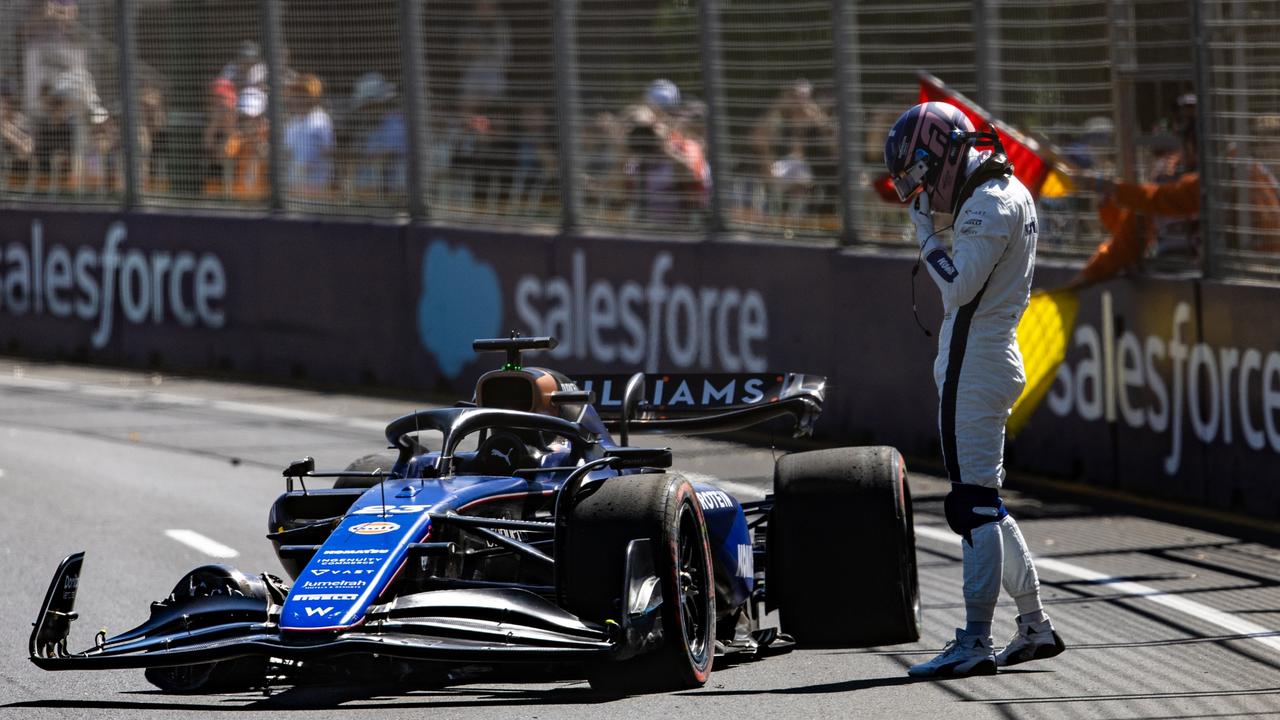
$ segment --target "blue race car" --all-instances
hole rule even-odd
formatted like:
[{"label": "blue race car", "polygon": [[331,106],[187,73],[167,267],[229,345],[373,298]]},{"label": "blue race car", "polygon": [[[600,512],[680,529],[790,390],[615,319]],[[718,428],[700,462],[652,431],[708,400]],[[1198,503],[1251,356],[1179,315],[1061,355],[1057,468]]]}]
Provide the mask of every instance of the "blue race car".
[{"label": "blue race car", "polygon": [[[556,347],[554,339],[514,337],[474,341],[476,350],[506,352],[506,364],[480,377],[473,401],[400,417],[385,428],[395,456],[362,458],[344,471],[320,472],[308,457],[285,469],[286,489],[270,509],[268,537],[293,585],[269,574],[251,575],[219,564],[190,571],[138,627],[110,638],[101,631],[90,649],[72,654],[67,646],[83,552],[65,558],[55,573],[30,639],[30,659],[46,670],[144,668],[151,683],[171,693],[231,691],[314,678],[399,677],[416,670],[523,664],[580,669],[595,687],[618,693],[698,687],[707,681],[716,654],[759,656],[799,643],[861,647],[916,641],[920,616],[910,498],[903,459],[894,448],[842,448],[787,454],[776,462],[773,494],[761,502],[742,503],[711,484],[693,483],[672,469],[671,450],[631,446],[633,435],[714,433],[788,421],[799,435],[810,432],[823,404],[825,379],[803,374],[595,376],[572,379],[550,369],[523,366],[522,352]],[[771,608],[779,611],[780,629],[760,624]],[[332,488],[305,487],[312,478],[337,478]],[[426,449],[427,435],[438,437],[438,450]]]}]

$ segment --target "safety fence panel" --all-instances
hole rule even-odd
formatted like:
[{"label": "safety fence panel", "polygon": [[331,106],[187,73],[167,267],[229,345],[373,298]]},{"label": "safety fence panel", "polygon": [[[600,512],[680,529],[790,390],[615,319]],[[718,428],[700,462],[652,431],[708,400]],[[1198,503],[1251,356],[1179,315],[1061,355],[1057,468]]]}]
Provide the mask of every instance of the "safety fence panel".
[{"label": "safety fence panel", "polygon": [[923,70],[940,78],[948,86],[973,97],[977,86],[976,60],[973,25],[974,2],[933,2],[922,0],[867,0],[854,3],[853,13],[845,13],[854,47],[848,55],[858,71],[848,79],[852,144],[853,213],[857,223],[856,235],[861,242],[914,243],[905,211],[895,203],[888,202],[875,190],[875,184],[885,173],[883,150],[889,128],[903,111],[917,102],[919,87],[918,72]]},{"label": "safety fence panel", "polygon": [[283,5],[281,24],[283,34],[282,55],[283,129],[280,135],[283,191],[286,205],[292,210],[339,211],[350,214],[386,214],[400,211],[406,206],[408,143],[407,125],[402,100],[404,90],[398,0],[344,0],[338,3],[290,2]]},{"label": "safety fence panel", "polygon": [[555,224],[560,214],[557,120],[551,0],[426,0],[423,33],[429,89],[424,168],[424,184],[429,212],[434,219],[465,224]]},{"label": "safety fence panel", "polygon": [[1220,244],[1209,249],[1218,253],[1218,268],[1228,273],[1243,273],[1272,280],[1280,279],[1280,267],[1276,253],[1280,252],[1280,186],[1275,178],[1280,171],[1280,1],[1224,1],[1206,3],[1203,8],[1207,45],[1207,109],[1212,116],[1201,162],[1211,166],[1204,169],[1213,182],[1209,195],[1213,210],[1211,231]]},{"label": "safety fence panel", "polygon": [[0,195],[6,199],[63,203],[105,203],[119,200],[124,184],[121,145],[121,100],[119,78],[119,53],[116,41],[116,3],[109,0],[49,0],[45,2],[5,3],[0,6]]},{"label": "safety fence panel", "polygon": [[268,70],[261,3],[256,0],[222,0],[215,2],[130,3],[134,8],[131,28],[136,55],[132,58],[139,133],[139,193],[141,203],[159,206],[265,208],[269,192],[269,153]]},{"label": "safety fence panel", "polygon": [[[1048,3],[1037,0],[1004,0],[988,3],[982,22],[990,46],[982,95],[990,113],[1034,137],[1042,138],[1059,151],[1058,159],[1073,171],[1115,177],[1118,168],[1114,127],[1114,85],[1112,73],[1111,4],[1108,0],[1070,0]],[[1097,213],[1097,196],[1090,182],[1066,183],[1057,175],[1042,188],[1039,200],[1040,250],[1093,251],[1103,232]]]},{"label": "safety fence panel", "polygon": [[697,7],[695,3],[637,2],[630,0],[581,0],[576,17],[576,59],[580,114],[575,150],[580,177],[582,225],[592,228],[632,228],[696,234],[705,228],[711,176],[705,153],[706,106],[702,88]]},{"label": "safety fence panel", "polygon": [[837,136],[834,78],[832,3],[828,0],[799,0],[785,4],[775,0],[721,0],[721,42],[726,125],[726,167],[718,172],[726,193],[727,224],[732,228],[757,233],[809,234],[832,238],[840,231]]}]

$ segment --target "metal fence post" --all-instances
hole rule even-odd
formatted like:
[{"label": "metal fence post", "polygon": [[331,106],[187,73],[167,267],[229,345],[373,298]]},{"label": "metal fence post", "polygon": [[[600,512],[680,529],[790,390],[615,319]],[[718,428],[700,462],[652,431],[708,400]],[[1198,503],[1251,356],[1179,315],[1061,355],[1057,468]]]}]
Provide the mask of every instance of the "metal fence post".
[{"label": "metal fence post", "polygon": [[1136,132],[1137,120],[1132,78],[1136,70],[1136,53],[1133,35],[1135,24],[1131,4],[1116,2],[1111,5],[1111,21],[1108,25],[1110,53],[1113,117],[1117,155],[1116,160],[1120,178],[1128,182],[1135,182],[1137,175]]},{"label": "metal fence post", "polygon": [[[977,93],[978,103],[989,112],[998,113],[998,106],[1001,101],[1001,94],[998,85],[999,78],[998,63],[998,47],[996,43],[977,40],[975,45]],[[973,11],[973,24],[976,37],[981,28],[986,32],[997,33],[999,26],[996,5],[999,0],[974,0]]]},{"label": "metal fence post", "polygon": [[699,38],[703,89],[707,110],[705,121],[705,155],[710,171],[711,178],[707,224],[708,235],[714,235],[725,231],[725,187],[728,177],[728,165],[726,161],[724,140],[726,136],[724,123],[723,66],[721,53],[720,0],[701,0],[698,5]]},{"label": "metal fence post", "polygon": [[284,190],[283,185],[285,180],[283,139],[284,135],[284,89],[283,76],[284,72],[282,32],[281,0],[262,0],[263,28],[268,69],[268,161],[269,207],[273,212],[284,209]]},{"label": "metal fence post", "polygon": [[124,185],[122,202],[123,210],[131,210],[138,205],[139,192],[138,153],[138,129],[133,60],[135,54],[134,37],[132,29],[133,0],[119,0],[117,7],[117,33],[119,78],[121,105],[120,126],[123,161],[122,165]]},{"label": "metal fence post", "polygon": [[1198,144],[1201,211],[1199,215],[1199,227],[1204,249],[1201,267],[1202,277],[1217,278],[1221,273],[1219,253],[1223,251],[1224,239],[1217,234],[1224,228],[1220,219],[1220,209],[1212,190],[1219,186],[1222,179],[1216,159],[1226,157],[1215,148],[1216,141],[1212,91],[1213,59],[1210,44],[1212,33],[1206,22],[1207,3],[1191,2],[1195,66],[1196,116]]},{"label": "metal fence post", "polygon": [[566,234],[577,231],[580,220],[580,202],[575,143],[578,138],[579,103],[577,83],[577,53],[576,34],[577,0],[552,0],[553,8],[554,71],[556,111],[559,176],[561,200],[561,231]]},{"label": "metal fence post", "polygon": [[838,191],[840,207],[841,229],[839,239],[841,246],[857,242],[854,207],[855,161],[861,158],[855,150],[852,138],[854,129],[855,107],[860,104],[859,88],[860,80],[856,38],[855,0],[832,0],[833,32],[833,75],[836,109],[837,131]]},{"label": "metal fence post", "polygon": [[425,89],[426,74],[421,40],[422,20],[422,0],[400,0],[401,44],[405,90],[404,97],[408,136],[406,165],[408,202],[408,212],[413,220],[426,220],[430,212],[426,202],[424,181],[426,136],[428,111]]}]

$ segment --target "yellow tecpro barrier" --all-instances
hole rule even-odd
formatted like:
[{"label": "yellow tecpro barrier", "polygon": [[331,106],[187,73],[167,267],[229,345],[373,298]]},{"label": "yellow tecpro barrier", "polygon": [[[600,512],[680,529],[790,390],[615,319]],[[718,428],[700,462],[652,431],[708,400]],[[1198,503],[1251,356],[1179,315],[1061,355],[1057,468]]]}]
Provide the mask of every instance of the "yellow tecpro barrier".
[{"label": "yellow tecpro barrier", "polygon": [[1073,329],[1079,307],[1079,299],[1074,291],[1058,290],[1053,292],[1037,291],[1032,294],[1027,308],[1017,328],[1017,338],[1023,358],[1027,380],[1024,390],[1013,406],[1006,431],[1013,436],[1024,428],[1040,402],[1052,386],[1059,366],[1065,357],[1068,339]]}]

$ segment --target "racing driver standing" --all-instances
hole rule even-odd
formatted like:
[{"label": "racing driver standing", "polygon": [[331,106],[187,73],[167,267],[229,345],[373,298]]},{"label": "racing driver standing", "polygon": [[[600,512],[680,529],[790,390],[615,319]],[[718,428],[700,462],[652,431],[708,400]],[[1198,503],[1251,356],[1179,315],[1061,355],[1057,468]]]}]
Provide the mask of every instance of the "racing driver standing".
[{"label": "racing driver standing", "polygon": [[[909,667],[911,677],[934,677],[994,674],[998,667],[1056,656],[1065,648],[1042,606],[1036,569],[1018,525],[1005,509],[999,493],[1005,474],[1002,463],[1005,427],[1011,408],[1025,384],[1025,374],[1015,335],[1016,326],[1028,303],[1035,258],[1037,219],[1033,198],[1018,180],[994,133],[978,133],[963,112],[948,103],[927,102],[908,109],[897,121],[886,139],[885,160],[900,202],[912,201],[909,211],[926,268],[941,292],[944,312],[934,373],[940,398],[939,423],[943,459],[952,487],[943,505],[949,527],[963,538],[963,589],[967,624],[935,659]],[[1018,605],[1017,632],[997,655],[990,634],[1001,583]],[[951,214],[952,225],[935,230],[932,211]],[[949,251],[939,234],[953,228],[953,246]]]}]

